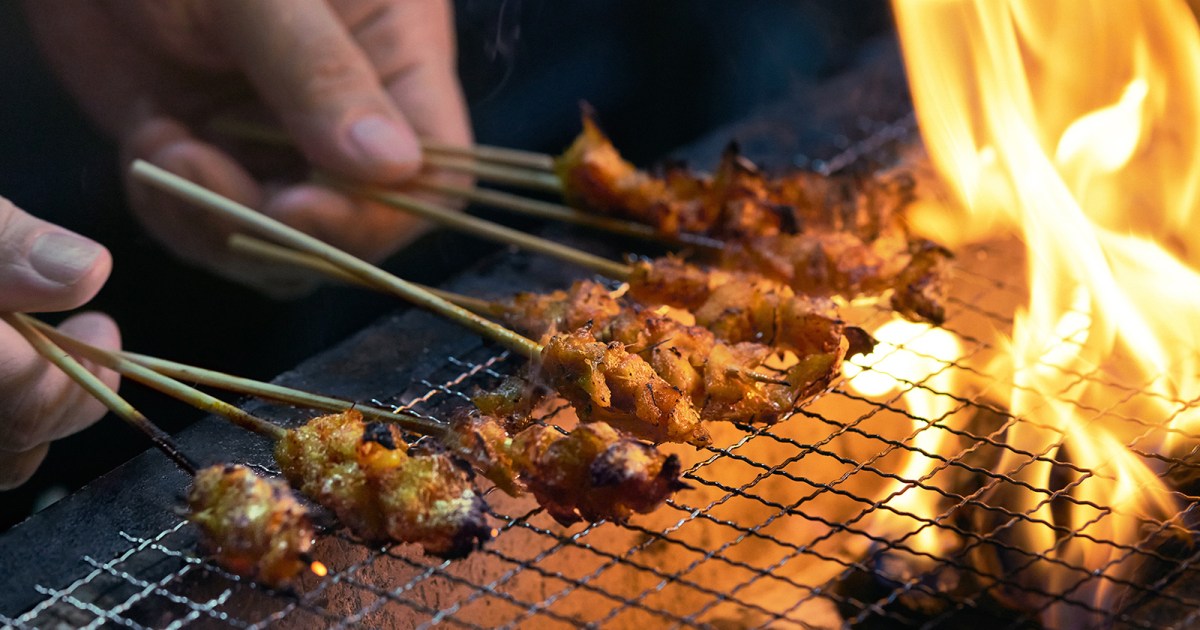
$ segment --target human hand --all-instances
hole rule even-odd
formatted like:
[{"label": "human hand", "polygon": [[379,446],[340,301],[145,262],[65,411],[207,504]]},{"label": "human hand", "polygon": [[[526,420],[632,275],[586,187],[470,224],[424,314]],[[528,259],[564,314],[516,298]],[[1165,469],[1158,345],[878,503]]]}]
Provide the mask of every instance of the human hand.
[{"label": "human hand", "polygon": [[[218,146],[199,137],[213,117],[234,112],[244,117],[264,109],[280,120],[309,163],[353,179],[385,185],[399,184],[420,168],[419,136],[463,146],[471,141],[462,95],[456,79],[452,15],[449,0],[112,0],[82,3],[71,0],[27,0],[25,8],[44,54],[89,115],[118,140],[124,160],[145,159],[367,259],[377,261],[396,251],[416,234],[417,220],[379,204],[352,200],[315,185],[279,185],[280,176],[294,181],[304,170],[258,148]],[[229,253],[224,243],[232,227],[174,198],[127,180],[132,207],[149,231],[186,260],[279,294],[295,291],[297,276]]]},{"label": "human hand", "polygon": [[[53,365],[44,359],[13,329],[0,321],[0,491],[23,484],[43,461],[51,441],[80,431],[104,415],[104,407]],[[92,241],[30,216],[0,197],[0,312],[37,312],[69,310],[87,303],[103,285],[111,268],[111,258],[106,249]],[[115,350],[121,346],[117,326],[106,316],[90,312],[67,319],[58,329],[91,344]],[[83,363],[113,389],[119,383],[117,374],[86,362]]]}]

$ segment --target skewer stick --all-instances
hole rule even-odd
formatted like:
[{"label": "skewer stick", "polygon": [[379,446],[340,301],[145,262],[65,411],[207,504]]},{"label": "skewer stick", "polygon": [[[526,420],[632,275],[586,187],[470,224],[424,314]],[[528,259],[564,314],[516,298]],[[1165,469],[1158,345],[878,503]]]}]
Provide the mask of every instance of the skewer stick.
[{"label": "skewer stick", "polygon": [[379,202],[462,232],[504,244],[511,244],[526,250],[546,255],[582,266],[609,277],[620,280],[627,280],[632,272],[629,266],[567,246],[459,212],[447,209],[405,194],[372,187],[351,184],[328,175],[321,175],[318,181],[349,193]]},{"label": "skewer stick", "polygon": [[36,328],[33,322],[37,321],[23,314],[9,313],[0,315],[2,319],[16,330],[44,357],[64,372],[86,391],[106,406],[109,410],[132,426],[147,435],[154,445],[184,471],[194,476],[198,468],[197,464],[180,451],[171,436],[154,424],[139,411]]},{"label": "skewer stick", "polygon": [[[290,249],[241,234],[233,234],[229,240],[229,246],[234,249],[287,264],[289,263],[325,273],[333,277],[342,278],[347,275],[339,269],[321,260]],[[479,314],[494,316],[502,316],[505,312],[503,304],[434,288],[424,287],[448,301]],[[791,386],[788,381],[750,369],[730,366],[728,371],[753,381],[783,386]],[[124,353],[127,357],[147,365],[139,359],[139,355]],[[255,391],[235,389],[230,390],[255,395],[261,395]],[[346,280],[373,288],[355,278]],[[223,385],[214,382],[208,383],[197,379],[198,382],[218,387]],[[177,377],[185,378],[192,375],[182,374]],[[410,430],[421,432],[421,428],[414,428]],[[158,368],[151,364],[147,367]]]},{"label": "skewer stick", "polygon": [[675,236],[662,234],[649,225],[581,211],[564,205],[532,199],[496,190],[445,183],[426,176],[420,176],[411,181],[416,186],[445,195],[456,197],[525,215],[582,226],[607,232],[675,246],[690,246],[718,250],[722,247],[720,241],[699,235],[685,233]]},{"label": "skewer stick", "polygon": [[[422,138],[421,143],[424,152],[452,157],[473,159],[507,166],[525,168],[538,171],[554,171],[554,159],[551,155],[509,148],[484,145],[462,146],[452,145]],[[293,142],[286,132],[278,128],[231,117],[221,117],[212,120],[209,126],[211,130],[224,135],[251,141],[284,146],[291,146]]]},{"label": "skewer stick", "polygon": [[336,413],[340,413],[352,408],[359,411],[367,420],[397,424],[407,430],[427,435],[440,435],[447,428],[441,423],[409,414],[395,412],[370,405],[364,405],[351,401],[304,391],[154,357],[125,351],[118,354],[123,358],[172,378],[284,403]]},{"label": "skewer stick", "polygon": [[502,184],[523,187],[553,193],[561,194],[563,190],[561,182],[556,174],[481,162],[469,159],[428,154],[423,158],[426,165],[447,170],[470,174],[481,180]]},{"label": "skewer stick", "polygon": [[516,167],[522,167],[534,170],[552,172],[555,166],[553,156],[546,154],[509,148],[484,145],[460,146],[447,144],[424,138],[421,143],[424,150],[428,153],[457,157],[473,158],[477,160]]},{"label": "skewer stick", "polygon": [[136,160],[130,172],[136,179],[161,190],[179,196],[207,209],[271,237],[279,242],[319,257],[377,286],[383,287],[414,304],[447,318],[528,358],[533,358],[540,353],[542,347],[538,343],[445,300],[347,253],[183,178],[141,160]]},{"label": "skewer stick", "polygon": [[[231,250],[279,263],[301,267],[327,276],[332,279],[373,289],[377,287],[320,258],[244,234],[236,233],[228,237],[227,244]],[[482,299],[446,291],[418,283],[414,284],[456,305],[476,313],[492,315],[500,314],[496,304]]]},{"label": "skewer stick", "polygon": [[28,322],[43,334],[62,347],[75,354],[88,358],[125,376],[204,411],[221,415],[239,426],[276,440],[285,436],[286,429],[251,414],[233,405],[108,351],[95,347],[73,338],[30,318]]}]

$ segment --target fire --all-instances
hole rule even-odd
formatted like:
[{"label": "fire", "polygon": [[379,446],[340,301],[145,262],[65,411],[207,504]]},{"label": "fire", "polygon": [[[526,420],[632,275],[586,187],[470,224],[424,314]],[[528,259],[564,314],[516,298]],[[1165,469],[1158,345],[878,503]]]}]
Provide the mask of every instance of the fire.
[{"label": "fire", "polygon": [[[1010,481],[986,483],[976,494],[984,502],[1004,509],[974,513],[975,531],[1003,550],[973,561],[982,583],[995,580],[994,596],[1038,613],[1049,627],[1088,626],[1102,619],[1120,597],[1115,585],[1140,578],[1130,548],[1152,548],[1180,530],[1180,479],[1195,476],[1165,471],[1159,456],[1184,457],[1199,449],[1200,414],[1183,413],[1181,402],[1200,398],[1200,218],[1200,28],[1184,0],[893,0],[919,124],[930,159],[961,210],[951,214],[919,213],[916,226],[943,242],[961,245],[974,225],[1017,234],[1026,244],[1028,300],[1017,308],[1010,337],[982,373],[1005,376],[1010,391],[989,393],[1015,419],[1000,436],[1005,447],[993,470]],[[969,384],[948,382],[936,367],[962,358],[950,333],[891,323],[878,331],[883,355],[865,360],[872,370],[848,369],[850,384],[864,394],[881,395],[898,387],[914,425],[908,443],[916,448],[885,495],[912,520],[906,527],[894,514],[880,516],[872,527],[909,539],[907,548],[926,553],[949,553],[928,524],[944,518],[936,494],[913,489],[938,468],[934,454],[953,456],[944,431],[927,431],[929,427],[953,428],[952,402],[903,385],[924,380],[932,391],[952,392]],[[1120,405],[1125,422],[1103,412]],[[1129,387],[1147,393],[1130,402]]]}]

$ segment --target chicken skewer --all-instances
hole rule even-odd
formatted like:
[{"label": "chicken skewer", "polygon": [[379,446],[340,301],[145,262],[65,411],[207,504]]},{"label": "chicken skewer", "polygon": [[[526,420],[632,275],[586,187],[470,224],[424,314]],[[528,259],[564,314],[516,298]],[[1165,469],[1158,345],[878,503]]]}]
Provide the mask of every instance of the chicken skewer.
[{"label": "chicken skewer", "polygon": [[[479,413],[461,414],[451,423],[441,423],[409,414],[388,412],[364,405],[348,410],[346,401],[156,358],[127,353],[108,353],[107,361],[120,365],[114,358],[127,358],[157,371],[223,389],[334,412],[278,437],[277,457],[304,469],[317,467],[302,462],[330,460],[327,451],[347,448],[346,433],[399,444],[399,437],[391,428],[381,429],[378,424],[394,425],[433,438],[439,445],[476,466],[503,491],[518,496],[528,490],[564,525],[580,519],[625,521],[633,512],[650,512],[685,484],[679,481],[679,460],[649,445],[620,435],[605,423],[586,424],[564,435],[549,427],[532,424],[510,437],[499,419]],[[204,405],[193,393],[142,373],[141,378],[166,383],[160,387],[188,403]],[[105,352],[59,334],[65,345],[99,359]],[[295,483],[314,485],[311,480],[329,478],[315,471],[308,474],[288,474]],[[355,531],[373,531],[373,525],[350,520]],[[368,414],[376,421],[360,429],[362,414]],[[319,497],[322,489],[305,488]],[[32,324],[45,331],[45,325],[33,320]]]},{"label": "chicken skewer", "polygon": [[[945,280],[950,252],[933,242],[909,236],[901,210],[911,199],[911,186],[907,178],[859,178],[801,172],[770,181],[734,151],[727,152],[715,177],[696,176],[680,168],[669,169],[663,178],[651,176],[626,163],[586,112],[582,132],[562,156],[539,155],[538,162],[554,161],[558,182],[548,182],[541,166],[521,172],[520,161],[506,161],[501,155],[485,161],[434,161],[441,167],[468,173],[484,181],[562,193],[572,207],[551,204],[501,192],[444,184],[421,177],[415,183],[423,188],[516,212],[674,244],[697,246],[710,255],[715,254],[721,267],[760,273],[810,295],[874,298],[891,291],[891,307],[907,318],[938,323],[944,320]],[[263,140],[263,129],[237,129],[233,134]],[[269,141],[284,144],[288,140],[277,132]]]},{"label": "chicken skewer", "polygon": [[397,208],[460,231],[580,265],[609,277],[629,283],[629,295],[643,304],[662,304],[694,311],[697,324],[712,331],[722,340],[733,343],[754,341],[785,347],[802,357],[831,353],[844,343],[853,354],[869,341],[865,333],[848,327],[838,318],[836,308],[830,300],[797,294],[789,287],[754,274],[700,268],[671,257],[626,265],[596,256],[535,236],[434,205],[406,195],[380,189],[347,184],[327,177],[327,181],[344,190]]},{"label": "chicken skewer", "polygon": [[[774,376],[758,370],[777,350],[757,342],[723,343],[703,327],[690,326],[655,311],[620,302],[604,286],[588,280],[576,282],[569,290],[545,294],[521,293],[509,299],[491,302],[442,291],[437,293],[451,302],[500,319],[518,331],[538,338],[562,330],[576,330],[586,328],[600,342],[620,342],[651,365],[657,374],[695,400],[704,401],[700,408],[701,421],[774,422],[793,410],[796,404],[823,391],[835,375],[844,349],[839,345],[828,353],[808,355]],[[339,276],[316,259],[243,235],[230,241],[234,249],[305,267]]]},{"label": "chicken skewer", "polygon": [[383,287],[419,306],[440,314],[539,363],[539,375],[574,406],[584,421],[604,421],[618,428],[655,442],[669,441],[705,445],[710,438],[690,400],[656,374],[645,361],[616,344],[605,345],[579,335],[554,335],[543,345],[520,335],[333,247],[182,178],[142,161],[135,161],[131,173],[135,178],[272,237],[282,243],[321,258],[377,286]]},{"label": "chicken skewer", "polygon": [[0,316],[27,339],[35,349],[118,416],[148,436],[152,442],[193,479],[187,498],[189,519],[200,532],[199,546],[214,558],[219,565],[235,573],[274,587],[287,586],[305,567],[320,575],[326,571],[321,563],[313,561],[309,555],[315,533],[306,509],[293,496],[284,483],[261,477],[243,465],[219,465],[200,468],[180,451],[171,438],[42,333],[37,321],[19,314],[5,314]]},{"label": "chicken skewer", "polygon": [[247,413],[239,408],[133,362],[42,326],[39,330],[65,348],[168,395],[225,418],[239,426],[268,437],[276,443],[274,456],[289,483],[336,514],[340,521],[365,540],[417,543],[428,553],[443,557],[462,557],[492,537],[492,529],[486,524],[485,504],[462,469],[446,453],[414,453],[409,450],[396,423],[365,423],[360,412],[353,410],[317,418],[297,428],[289,430]]}]

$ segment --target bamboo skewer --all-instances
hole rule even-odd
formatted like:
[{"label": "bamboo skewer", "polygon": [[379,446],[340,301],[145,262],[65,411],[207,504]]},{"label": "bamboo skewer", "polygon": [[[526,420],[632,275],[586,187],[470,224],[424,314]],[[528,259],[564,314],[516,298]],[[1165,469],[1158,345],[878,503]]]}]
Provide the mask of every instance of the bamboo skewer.
[{"label": "bamboo skewer", "polygon": [[347,253],[183,178],[141,160],[136,160],[130,172],[136,179],[166,192],[179,196],[294,248],[321,258],[379,287],[385,287],[391,292],[417,305],[447,318],[528,358],[536,357],[542,349],[538,343],[445,300],[409,282],[403,280]]},{"label": "bamboo skewer", "polygon": [[[645,224],[584,212],[568,206],[528,198],[500,191],[440,182],[426,175],[414,179],[413,184],[425,189],[525,215],[563,222],[631,237],[672,245],[719,249],[722,244],[717,240],[695,234],[665,235]],[[433,155],[426,160],[430,165],[470,173],[483,180],[528,187],[556,193],[562,193],[561,181],[554,172],[554,157],[546,154],[482,145],[463,147],[423,140],[424,149]],[[278,129],[241,120],[222,118],[213,121],[210,127],[223,134],[263,143],[289,146],[293,143],[286,133]]]},{"label": "bamboo skewer", "polygon": [[[396,424],[407,430],[436,437],[446,431],[445,424],[416,416],[295,389],[127,351],[111,352],[92,346],[48,327],[44,322],[28,317],[29,325],[44,335],[54,334],[60,344],[115,370],[127,370],[132,378],[207,411],[227,416],[230,405],[177,381],[187,381],[280,402],[336,413],[353,408],[369,420]],[[243,411],[238,416],[249,416],[258,422],[275,425]],[[178,387],[168,386],[167,381],[175,381]],[[158,379],[147,373],[146,368],[162,379]],[[220,409],[214,409],[213,400],[218,401]],[[157,384],[147,383],[153,379]]]},{"label": "bamboo skewer", "polygon": [[[273,262],[300,267],[342,282],[379,290],[386,292],[386,288],[377,287],[354,275],[350,274],[320,258],[241,233],[234,233],[227,240],[227,244],[231,250]],[[497,315],[496,305],[488,301],[431,287],[416,283],[412,283],[458,306],[479,314]]]},{"label": "bamboo skewer", "polygon": [[[327,273],[335,279],[343,278],[345,274],[339,269],[320,260],[288,248],[243,235],[234,234],[229,241],[230,246],[245,253],[262,256],[278,262],[295,264],[315,271]],[[429,287],[425,287],[429,291],[434,292],[444,299],[476,313],[500,317],[505,311],[504,304]],[[791,386],[786,380],[749,369],[730,367],[729,372],[759,382],[783,386]],[[356,282],[361,285],[374,288],[362,282]],[[255,393],[247,391],[243,393]]]},{"label": "bamboo skewer", "polygon": [[426,155],[423,161],[426,165],[451,171],[466,173],[487,181],[503,184],[523,187],[558,194],[563,192],[562,184],[557,175],[547,172],[536,171],[460,158],[437,155]]},{"label": "bamboo skewer", "polygon": [[81,387],[107,407],[110,411],[146,435],[156,447],[184,471],[194,476],[198,469],[197,464],[181,452],[169,434],[154,424],[139,411],[45,335],[36,324],[42,323],[21,313],[0,314],[0,318],[17,330],[44,357],[64,372]]},{"label": "bamboo skewer", "polygon": [[445,431],[445,426],[440,423],[408,414],[395,412],[370,405],[364,405],[354,402],[236,376],[216,371],[131,352],[120,352],[121,357],[172,378],[275,401],[335,413],[340,413],[352,408],[358,411],[368,420],[396,424],[407,430],[428,435],[439,435]]},{"label": "bamboo skewer", "polygon": [[555,167],[555,161],[553,156],[546,154],[509,148],[484,145],[463,146],[451,145],[424,138],[421,142],[423,148],[427,153],[440,154],[448,156],[469,158],[477,160],[515,167],[521,167],[539,171],[552,172]]},{"label": "bamboo skewer", "polygon": [[28,319],[29,323],[40,332],[65,349],[75,354],[88,358],[129,378],[196,407],[201,410],[223,416],[239,426],[276,440],[282,438],[286,432],[284,428],[253,415],[231,404],[133,362],[118,355],[90,345],[64,334],[36,320]]},{"label": "bamboo skewer", "polygon": [[320,181],[351,194],[379,202],[462,232],[504,244],[513,245],[523,249],[573,263],[618,280],[627,280],[632,271],[629,266],[580,250],[459,212],[450,210],[405,194],[372,187],[351,184],[327,175],[321,175]]},{"label": "bamboo skewer", "polygon": [[[509,148],[484,145],[458,146],[427,139],[420,139],[421,147],[426,153],[454,158],[467,158],[507,166],[545,172],[554,171],[554,157],[546,154]],[[286,132],[278,128],[231,117],[221,117],[210,121],[209,128],[213,131],[224,135],[251,141],[283,146],[290,146],[294,143]]]},{"label": "bamboo skewer", "polygon": [[441,194],[460,198],[524,215],[572,224],[616,234],[669,245],[697,247],[708,249],[720,249],[722,245],[719,241],[704,236],[685,233],[675,236],[664,235],[649,225],[581,211],[565,205],[532,199],[509,193],[483,188],[445,183],[426,176],[419,176],[411,182],[418,187]]}]

